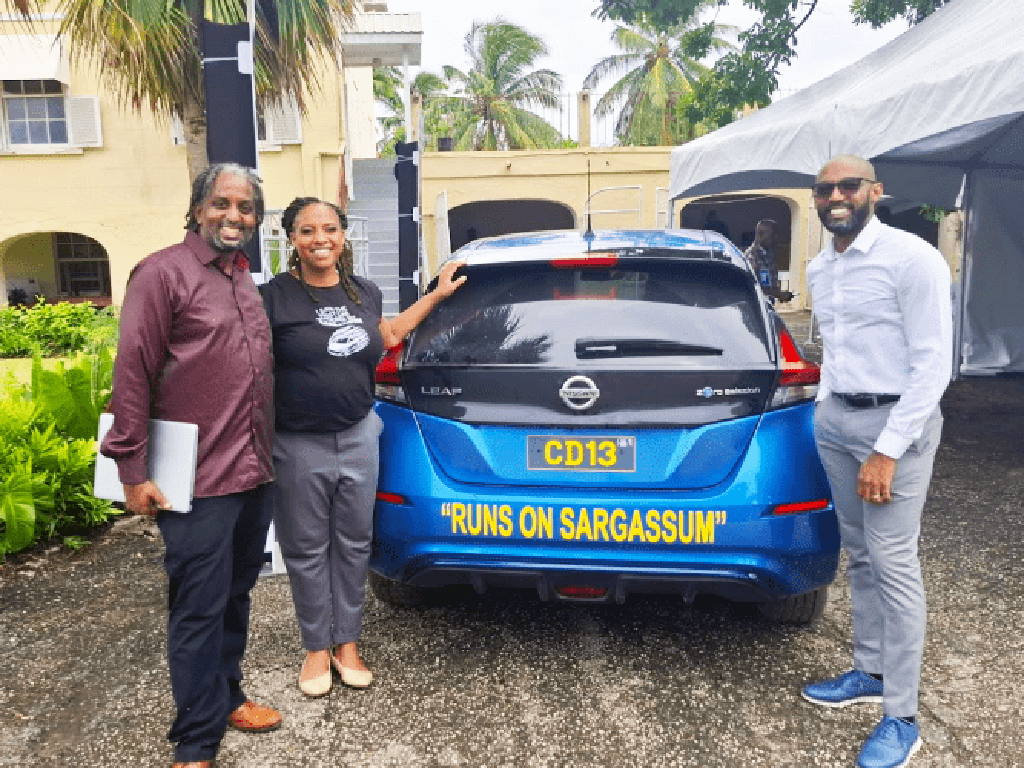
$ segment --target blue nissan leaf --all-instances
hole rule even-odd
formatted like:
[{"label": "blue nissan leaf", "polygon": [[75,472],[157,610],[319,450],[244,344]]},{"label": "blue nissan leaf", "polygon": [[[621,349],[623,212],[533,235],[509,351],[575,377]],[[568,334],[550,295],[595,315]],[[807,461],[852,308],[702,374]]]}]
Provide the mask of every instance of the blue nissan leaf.
[{"label": "blue nissan leaf", "polygon": [[689,599],[704,593],[757,604],[773,620],[808,624],[820,615],[837,568],[840,537],[829,488],[813,442],[812,419],[820,369],[804,358],[738,249],[716,233],[691,230],[660,231],[538,232],[477,240],[456,252],[468,281],[380,363],[377,373],[377,411],[384,423],[370,582],[376,597],[394,604],[414,605],[449,585],[532,588],[544,599],[622,602],[632,593],[671,592]]}]

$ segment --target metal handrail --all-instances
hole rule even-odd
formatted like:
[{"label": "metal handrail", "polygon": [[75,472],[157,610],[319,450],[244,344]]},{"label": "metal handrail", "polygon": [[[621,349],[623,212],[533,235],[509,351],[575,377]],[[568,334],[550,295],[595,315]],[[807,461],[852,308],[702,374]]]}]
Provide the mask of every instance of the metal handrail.
[{"label": "metal handrail", "polygon": [[[271,275],[284,271],[287,267],[288,240],[281,223],[282,209],[266,210],[261,228],[262,253],[263,261]],[[352,244],[354,252],[354,273],[367,278],[369,269],[369,246],[368,221],[366,217],[348,216],[349,227],[345,235]]]},{"label": "metal handrail", "polygon": [[[642,214],[643,210],[642,199],[643,194],[641,185],[626,185],[618,186],[604,187],[590,194],[587,198],[584,205],[584,217],[586,218],[594,214],[602,214],[631,213],[635,211],[637,214],[637,224],[638,228],[642,228]],[[638,194],[638,204],[636,208],[616,209],[606,209],[592,210],[590,206],[593,198],[602,193],[617,190],[636,190]]]}]

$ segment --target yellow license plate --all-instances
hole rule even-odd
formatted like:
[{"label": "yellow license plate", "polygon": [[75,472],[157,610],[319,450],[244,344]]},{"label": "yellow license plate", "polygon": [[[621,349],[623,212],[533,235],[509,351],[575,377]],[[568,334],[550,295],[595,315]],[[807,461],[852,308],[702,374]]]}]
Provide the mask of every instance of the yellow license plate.
[{"label": "yellow license plate", "polygon": [[634,472],[636,468],[636,438],[632,436],[573,437],[553,435],[530,435],[527,439],[527,469],[532,470],[592,471],[609,472]]}]

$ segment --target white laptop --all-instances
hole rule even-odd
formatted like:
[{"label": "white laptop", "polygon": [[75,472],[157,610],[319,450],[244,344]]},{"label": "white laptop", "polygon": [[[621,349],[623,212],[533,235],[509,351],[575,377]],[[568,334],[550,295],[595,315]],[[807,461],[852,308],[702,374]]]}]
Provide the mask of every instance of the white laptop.
[{"label": "white laptop", "polygon": [[[171,510],[177,512],[191,511],[198,454],[198,428],[196,424],[151,419],[149,423],[148,455],[149,459],[149,477],[155,482],[169,502]],[[115,461],[98,453],[96,463],[94,483],[94,497],[122,502],[126,500]],[[99,445],[113,423],[113,413],[101,413],[99,422],[98,439]]]}]

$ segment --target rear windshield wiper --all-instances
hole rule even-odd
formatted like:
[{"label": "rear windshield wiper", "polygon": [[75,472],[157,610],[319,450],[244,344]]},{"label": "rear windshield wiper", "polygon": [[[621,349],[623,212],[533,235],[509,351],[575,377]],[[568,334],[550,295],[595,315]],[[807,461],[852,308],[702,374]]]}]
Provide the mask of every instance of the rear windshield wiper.
[{"label": "rear windshield wiper", "polygon": [[723,355],[721,348],[661,339],[621,338],[579,338],[575,344],[575,352],[578,359],[657,356],[684,356]]}]

